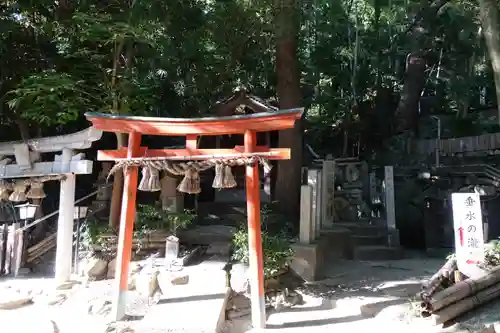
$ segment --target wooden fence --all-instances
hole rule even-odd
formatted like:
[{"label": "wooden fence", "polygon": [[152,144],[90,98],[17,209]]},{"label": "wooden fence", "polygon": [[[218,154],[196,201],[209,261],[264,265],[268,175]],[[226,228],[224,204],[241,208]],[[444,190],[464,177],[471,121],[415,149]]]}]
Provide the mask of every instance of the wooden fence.
[{"label": "wooden fence", "polygon": [[439,140],[435,139],[427,140],[420,140],[415,143],[415,149],[418,154],[427,155],[435,154],[439,149],[439,154],[443,156],[448,156],[458,154],[472,155],[491,154],[500,154],[500,133],[490,133],[477,136],[472,136]]}]

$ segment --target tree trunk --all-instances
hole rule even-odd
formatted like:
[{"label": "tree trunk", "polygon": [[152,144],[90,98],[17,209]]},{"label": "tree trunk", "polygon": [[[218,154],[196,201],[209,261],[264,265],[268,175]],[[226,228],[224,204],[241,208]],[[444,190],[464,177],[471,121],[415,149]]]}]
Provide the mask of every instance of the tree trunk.
[{"label": "tree trunk", "polygon": [[[275,0],[276,49],[276,68],[278,80],[277,90],[280,108],[285,109],[299,107],[301,103],[300,81],[297,56],[296,52],[299,22],[298,21],[298,8],[294,7],[299,3],[294,0]],[[276,197],[282,212],[295,218],[298,216],[300,205],[301,168],[302,164],[302,122],[298,121],[293,129],[280,131],[279,136],[279,146],[285,148],[291,148],[292,152],[291,160],[279,162],[276,189]]]},{"label": "tree trunk", "polygon": [[407,57],[406,66],[406,75],[403,88],[396,112],[396,123],[395,125],[396,135],[406,130],[413,129],[416,124],[418,117],[419,103],[422,91],[425,84],[425,72],[426,64],[423,52],[410,53]]},{"label": "tree trunk", "polygon": [[[118,228],[120,223],[120,217],[122,201],[123,190],[124,180],[123,171],[118,171],[114,174],[112,193],[110,207],[109,222],[110,227]],[[126,133],[116,133],[117,143],[118,148],[126,147],[127,137]]]},{"label": "tree trunk", "polygon": [[498,114],[498,121],[500,124],[500,35],[498,17],[498,3],[494,0],[479,0],[481,22],[489,55],[492,65],[496,91]]},{"label": "tree trunk", "polygon": [[411,130],[415,128],[418,119],[420,98],[425,85],[425,75],[426,63],[425,59],[426,51],[432,46],[432,39],[428,35],[433,26],[432,23],[439,11],[449,0],[436,0],[430,3],[428,0],[421,0],[422,7],[416,14],[411,23],[406,29],[405,34],[410,32],[410,37],[413,44],[412,51],[406,58],[406,73],[403,90],[396,110],[395,117],[396,122],[395,127],[395,134],[399,134],[404,131]]}]

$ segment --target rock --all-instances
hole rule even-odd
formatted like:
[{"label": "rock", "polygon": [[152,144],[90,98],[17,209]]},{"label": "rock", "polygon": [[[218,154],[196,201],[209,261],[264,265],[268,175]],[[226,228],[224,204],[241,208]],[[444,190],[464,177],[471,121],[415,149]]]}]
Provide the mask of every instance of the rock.
[{"label": "rock", "polygon": [[33,300],[35,304],[42,304],[50,306],[57,304],[60,304],[67,300],[67,296],[64,294],[54,294],[50,295],[42,295],[36,296]]},{"label": "rock", "polygon": [[177,276],[172,278],[171,281],[170,281],[172,285],[183,285],[188,284],[189,280],[189,275],[185,274],[186,275]]},{"label": "rock", "polygon": [[56,290],[67,290],[71,289],[76,285],[81,283],[78,281],[70,280],[72,281],[67,281],[62,283],[57,286],[56,285]]},{"label": "rock", "polygon": [[176,285],[184,285],[189,283],[189,275],[185,274],[180,275],[167,271],[161,271],[158,276],[158,280],[160,291],[161,289],[162,294],[167,295],[168,289]]},{"label": "rock", "polygon": [[93,257],[89,258],[86,264],[85,271],[86,276],[98,279],[106,276],[108,264],[105,260]]},{"label": "rock", "polygon": [[210,244],[206,252],[206,254],[210,255],[229,256],[230,251],[232,244],[231,242],[217,242]]},{"label": "rock", "polygon": [[269,304],[277,310],[292,307],[292,306],[302,304],[303,300],[302,295],[285,287],[285,290],[269,293],[266,295],[269,301]]},{"label": "rock", "polygon": [[211,244],[215,242],[231,242],[233,236],[237,229],[236,227],[220,225],[208,225],[204,226],[198,226],[191,228],[187,230],[183,230],[179,231],[179,238],[188,243],[195,244]]},{"label": "rock", "polygon": [[28,304],[32,302],[32,297],[27,295],[22,294],[14,291],[8,290],[0,292],[0,309],[7,310],[16,309]]},{"label": "rock", "polygon": [[478,333],[496,333],[495,329],[493,325],[491,325],[489,326],[484,328]]},{"label": "rock", "polygon": [[[116,258],[113,258],[107,265],[107,269],[106,278],[109,279],[113,279],[115,278],[116,266]],[[131,265],[129,266],[132,266],[132,262]]]},{"label": "rock", "polygon": [[111,311],[112,303],[108,300],[98,298],[92,300],[90,305],[89,306],[88,310],[88,314],[95,315],[106,315]]},{"label": "rock", "polygon": [[31,273],[31,269],[26,267],[22,267],[24,268],[20,268],[18,274],[19,275],[21,276],[30,274]]},{"label": "rock", "polygon": [[136,288],[136,283],[138,272],[135,273],[130,275],[128,281],[128,290],[135,290]]},{"label": "rock", "polygon": [[159,287],[158,277],[159,273],[158,271],[146,272],[143,271],[136,275],[135,282],[135,288],[140,295],[146,295],[149,297],[155,296],[156,292],[161,292],[161,289]]}]

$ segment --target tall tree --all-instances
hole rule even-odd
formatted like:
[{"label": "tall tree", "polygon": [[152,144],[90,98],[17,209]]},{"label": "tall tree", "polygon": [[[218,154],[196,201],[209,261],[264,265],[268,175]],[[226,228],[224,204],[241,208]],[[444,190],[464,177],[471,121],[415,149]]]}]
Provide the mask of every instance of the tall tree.
[{"label": "tall tree", "polygon": [[[297,45],[299,25],[299,14],[298,2],[294,0],[275,0],[275,21],[276,55],[277,92],[280,108],[285,109],[300,107],[302,98],[301,96],[300,81],[297,54]],[[278,174],[276,186],[276,198],[279,202],[283,212],[296,215],[299,209],[301,176],[302,152],[303,145],[302,140],[302,124],[299,120],[293,129],[281,131],[279,135],[279,146],[291,148],[292,153],[291,160],[278,162]]]},{"label": "tall tree", "polygon": [[479,0],[481,24],[483,28],[483,31],[489,55],[493,70],[493,75],[495,83],[495,87],[498,112],[498,120],[500,124],[500,33],[498,13],[499,8],[497,0]]}]

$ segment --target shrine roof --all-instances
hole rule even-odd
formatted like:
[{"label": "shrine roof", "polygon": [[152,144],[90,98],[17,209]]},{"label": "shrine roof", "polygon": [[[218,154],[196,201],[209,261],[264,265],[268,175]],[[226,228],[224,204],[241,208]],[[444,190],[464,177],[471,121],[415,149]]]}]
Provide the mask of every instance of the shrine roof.
[{"label": "shrine roof", "polygon": [[237,88],[232,96],[229,97],[216,103],[211,113],[220,116],[228,116],[238,114],[245,114],[245,108],[250,109],[253,113],[268,112],[275,112],[279,111],[279,108],[269,103],[265,100],[259,97],[249,93],[246,89],[242,88]]},{"label": "shrine roof", "polygon": [[176,136],[189,135],[212,135],[235,134],[242,133],[248,130],[259,132],[279,130],[293,128],[296,120],[301,118],[304,108],[294,108],[296,109],[280,110],[273,112],[262,112],[251,114],[216,117],[188,118],[171,118],[116,115],[100,113],[88,112],[84,115],[91,121],[94,127],[100,130],[111,132],[121,132],[125,133],[136,132],[148,135],[172,135]]}]

